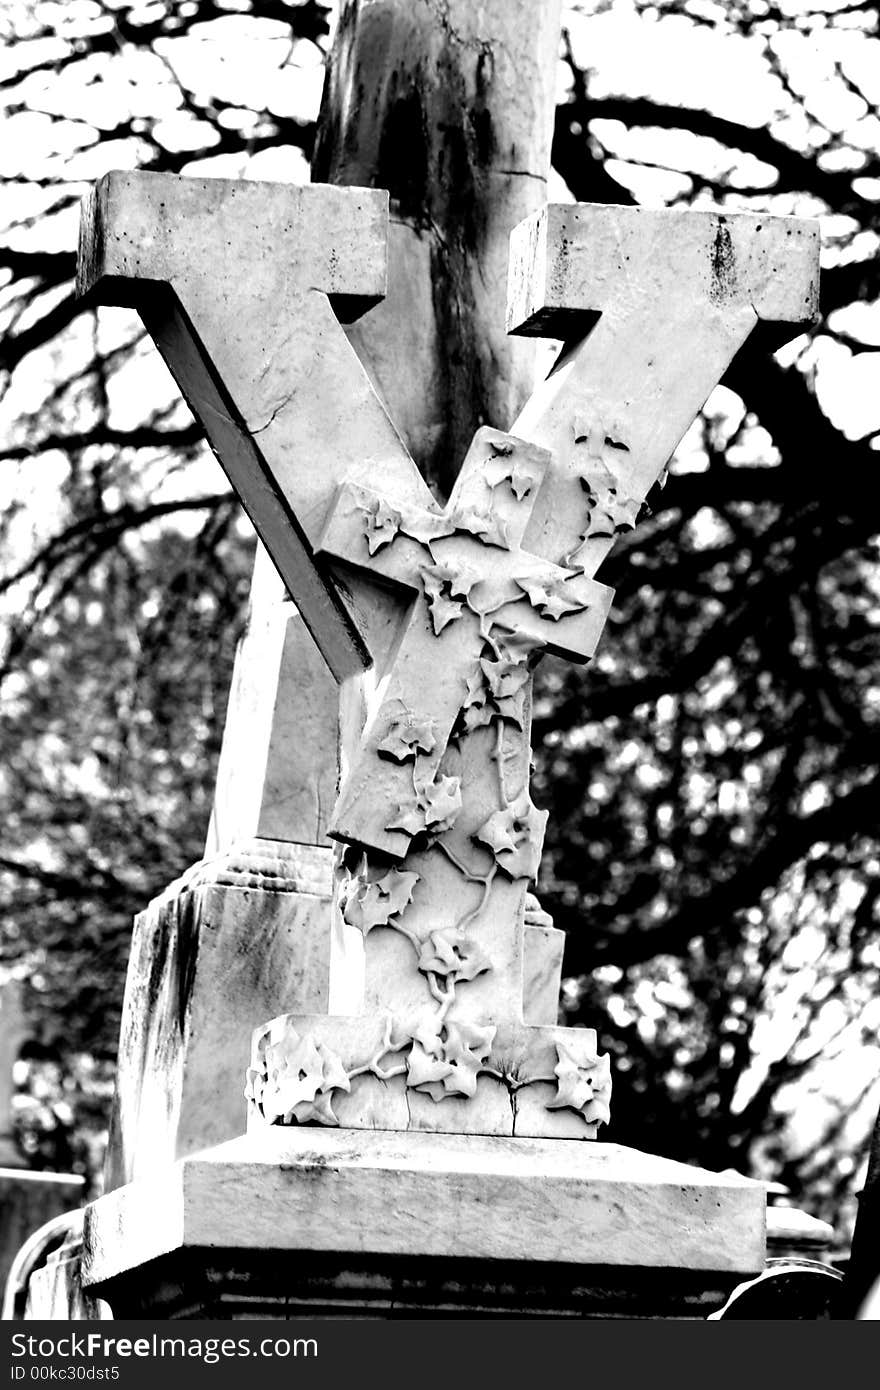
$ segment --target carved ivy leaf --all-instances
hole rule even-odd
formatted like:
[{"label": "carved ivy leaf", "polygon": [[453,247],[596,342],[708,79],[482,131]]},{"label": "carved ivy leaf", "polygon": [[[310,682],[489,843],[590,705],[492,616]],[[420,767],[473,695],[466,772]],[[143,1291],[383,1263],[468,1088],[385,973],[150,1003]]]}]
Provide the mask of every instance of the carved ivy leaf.
[{"label": "carved ivy leaf", "polygon": [[416,798],[403,804],[399,805],[392,821],[387,824],[386,829],[390,831],[400,831],[412,837],[426,830],[426,825],[424,811]]},{"label": "carved ivy leaf", "polygon": [[392,868],[377,880],[353,879],[348,892],[341,897],[343,918],[349,924],[358,928],[366,936],[373,927],[389,924],[391,918],[400,915],[411,901],[416,883],[420,880],[418,873]]},{"label": "carved ivy leaf", "polygon": [[416,798],[397,806],[397,810],[392,820],[385,826],[389,832],[399,831],[411,837],[422,833],[426,828],[424,813]]},{"label": "carved ivy leaf", "polygon": [[295,1034],[276,1045],[268,1047],[266,1058],[269,1081],[275,1083],[280,1101],[282,1090],[286,1109],[291,1109],[302,1100],[312,1101],[323,1081],[323,1061],[313,1039]]},{"label": "carved ivy leaf", "polygon": [[435,1009],[420,1013],[418,1023],[411,1033],[412,1040],[420,1045],[425,1052],[435,1057],[442,1057],[442,1044],[440,1033],[442,1026],[442,1020]]},{"label": "carved ivy leaf", "polygon": [[518,586],[526,594],[530,602],[542,615],[555,621],[565,614],[583,610],[584,603],[565,588],[569,577],[546,579],[528,576],[514,580]]},{"label": "carved ivy leaf", "polygon": [[521,460],[517,460],[514,464],[509,475],[510,487],[519,502],[532,491],[536,481],[533,476],[525,466]]},{"label": "carved ivy leaf", "polygon": [[489,692],[485,683],[482,669],[480,667],[468,677],[466,694],[463,704],[463,722],[467,731],[490,724],[493,717],[493,710],[488,703]]},{"label": "carved ivy leaf", "polygon": [[455,942],[441,931],[434,931],[422,945],[417,968],[424,973],[431,973],[458,981],[470,981],[478,975],[491,968],[491,963],[475,942],[467,938]]},{"label": "carved ivy leaf", "polygon": [[351,1083],[339,1056],[322,1042],[316,1042],[311,1038],[294,1033],[277,1044],[269,1046],[266,1051],[266,1073],[262,1083],[263,1113],[268,1120],[282,1119],[287,1124],[293,1119],[301,1123],[312,1121],[333,1125],[339,1124],[331,1105],[333,1092],[337,1089],[350,1091]]},{"label": "carved ivy leaf", "polygon": [[452,535],[455,530],[454,520],[445,512],[430,512],[417,507],[402,507],[400,511],[400,529],[407,535],[427,546],[432,541]]},{"label": "carved ivy leaf", "polygon": [[606,537],[610,538],[622,532],[633,530],[641,504],[638,499],[628,497],[612,482],[613,476],[608,469],[602,474],[595,472],[581,474],[580,482],[587,495],[586,500],[590,515],[586,539]]},{"label": "carved ivy leaf", "polygon": [[508,483],[518,502],[524,499],[534,488],[536,479],[523,460],[515,457],[511,446],[506,456],[495,451],[495,456],[486,461],[484,476],[489,487],[494,489],[504,482]]},{"label": "carved ivy leaf", "polygon": [[610,1116],[610,1098],[612,1086],[609,1055],[599,1055],[591,1044],[588,1033],[583,1040],[565,1041],[556,1040],[558,1062],[554,1070],[557,1078],[557,1095],[546,1105],[548,1109],[570,1108],[581,1112],[589,1123],[608,1123]]},{"label": "carved ivy leaf", "polygon": [[445,1099],[449,1093],[443,1081],[424,1083],[417,1088],[420,1094],[428,1094],[434,1102],[437,1103]]},{"label": "carved ivy leaf", "polygon": [[318,1042],[317,1047],[322,1059],[323,1067],[322,1091],[329,1091],[335,1089],[350,1091],[351,1086],[348,1074],[339,1056],[328,1046],[322,1042]]},{"label": "carved ivy leaf", "polygon": [[501,853],[515,852],[517,847],[512,831],[512,823],[507,811],[502,810],[495,813],[482,825],[476,833],[475,838],[489,847],[498,859]]},{"label": "carved ivy leaf", "polygon": [[246,1073],[245,1100],[252,1101],[260,1109],[263,1097],[265,1082],[264,1072],[260,1069],[255,1067],[248,1067]]},{"label": "carved ivy leaf", "polygon": [[483,657],[479,663],[493,696],[502,698],[514,695],[526,685],[530,674],[528,667],[523,662],[504,659],[494,661]]},{"label": "carved ivy leaf", "polygon": [[447,624],[460,616],[469,593],[479,577],[467,567],[453,562],[422,566],[421,574],[435,635],[439,634]]},{"label": "carved ivy leaf", "polygon": [[444,1057],[451,1066],[450,1072],[443,1080],[444,1087],[449,1094],[460,1094],[471,1097],[475,1094],[478,1074],[490,1054],[496,1031],[497,1025],[482,1026],[468,1022],[447,1022],[444,1046]]},{"label": "carved ivy leaf", "polygon": [[433,782],[420,791],[420,803],[424,806],[426,827],[436,834],[442,833],[451,827],[462,805],[460,777],[441,776]]},{"label": "carved ivy leaf", "polygon": [[465,699],[463,703],[464,708],[485,704],[488,692],[484,680],[484,675],[480,665],[468,675]]},{"label": "carved ivy leaf", "polygon": [[500,868],[512,878],[535,877],[540,863],[541,851],[548,812],[538,811],[525,791],[515,802],[491,815],[475,833],[475,838],[491,849]]},{"label": "carved ivy leaf", "polygon": [[426,589],[434,634],[438,636],[448,624],[460,617],[464,606],[462,602],[450,599],[444,595],[442,591],[434,592],[429,591],[426,584]]},{"label": "carved ivy leaf", "polygon": [[419,753],[430,753],[436,745],[436,721],[418,716],[401,703],[401,711],[390,719],[385,736],[378,746],[378,753],[387,755],[398,762],[403,762],[410,758],[415,759]]},{"label": "carved ivy leaf", "polygon": [[498,627],[493,627],[491,637],[500,658],[515,664],[529,664],[536,653],[543,650],[543,644],[539,639],[524,633],[507,631]]},{"label": "carved ivy leaf", "polygon": [[509,531],[506,521],[490,510],[471,505],[456,510],[454,514],[455,529],[473,536],[486,545],[493,545],[503,549],[510,549]]},{"label": "carved ivy leaf", "polygon": [[530,672],[522,657],[516,654],[512,660],[502,657],[499,661],[483,657],[479,663],[484,683],[479,697],[475,684],[472,698],[470,694],[466,697],[464,720],[466,729],[490,723],[493,717],[498,717],[512,722],[522,729],[524,723],[525,691]]},{"label": "carved ivy leaf", "polygon": [[365,520],[364,532],[370,555],[374,555],[382,548],[393,541],[401,528],[402,513],[382,498],[374,498],[362,508]]},{"label": "carved ivy leaf", "polygon": [[407,1085],[415,1089],[428,1086],[432,1083],[443,1082],[451,1073],[453,1069],[450,1063],[434,1056],[424,1049],[418,1041],[414,1040],[407,1058]]},{"label": "carved ivy leaf", "polygon": [[481,974],[491,969],[491,961],[472,939],[467,938],[457,946],[460,963],[457,973],[457,980],[464,982],[471,981]]},{"label": "carved ivy leaf", "polygon": [[487,726],[491,723],[493,716],[493,711],[488,705],[475,705],[464,711],[463,720],[466,731],[471,732],[477,728]]},{"label": "carved ivy leaf", "polygon": [[321,1124],[338,1127],[339,1121],[332,1108],[332,1092],[320,1092],[311,1102],[302,1102],[294,1108],[293,1117],[300,1123],[316,1122]]},{"label": "carved ivy leaf", "polygon": [[394,819],[386,827],[389,831],[400,830],[411,836],[427,830],[434,835],[442,834],[451,827],[461,806],[461,778],[442,776],[431,783],[417,784],[414,798],[398,806]]},{"label": "carved ivy leaf", "polygon": [[434,931],[421,946],[417,968],[424,973],[432,972],[443,976],[456,973],[458,964],[458,958],[454,944],[440,931]]}]

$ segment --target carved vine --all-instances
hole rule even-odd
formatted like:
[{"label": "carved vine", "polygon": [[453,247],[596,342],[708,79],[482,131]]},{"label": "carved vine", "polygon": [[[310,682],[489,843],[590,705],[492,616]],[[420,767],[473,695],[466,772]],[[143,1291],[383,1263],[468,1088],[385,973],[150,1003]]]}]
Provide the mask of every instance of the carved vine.
[{"label": "carved vine", "polygon": [[279,1040],[262,1039],[258,1064],[247,1071],[246,1097],[255,1103],[268,1123],[339,1125],[333,1106],[335,1092],[351,1093],[353,1080],[370,1073],[382,1081],[405,1075],[407,1088],[430,1096],[436,1104],[449,1097],[473,1098],[480,1075],[502,1082],[512,1095],[530,1085],[555,1082],[555,1096],[544,1104],[548,1110],[568,1109],[580,1114],[588,1125],[609,1122],[611,1080],[609,1056],[598,1054],[585,1030],[584,1041],[556,1041],[557,1062],[552,1074],[537,1070],[531,1075],[516,1074],[492,1054],[497,1025],[427,1018],[415,1031],[402,1030],[395,1036],[395,1020],[387,1015],[382,1039],[370,1058],[347,1069],[339,1055],[327,1045],[289,1029]]},{"label": "carved vine", "polygon": [[644,505],[640,499],[628,495],[621,486],[619,479],[621,462],[630,451],[628,446],[616,437],[617,429],[608,429],[599,421],[576,416],[573,425],[578,475],[585,497],[586,514],[579,544],[563,562],[574,569],[582,569],[589,554],[589,542],[612,538],[633,529]]},{"label": "carved vine", "polygon": [[378,755],[410,767],[412,793],[392,809],[385,829],[407,834],[411,851],[432,848],[443,854],[465,881],[480,889],[473,907],[426,934],[411,927],[409,910],[419,889],[420,874],[405,866],[390,868],[364,853],[352,866],[350,850],[344,857],[339,902],[344,922],[367,935],[377,927],[392,928],[412,944],[432,1002],[410,1030],[388,1017],[379,1051],[348,1069],[327,1045],[290,1033],[280,1040],[264,1042],[260,1065],[249,1073],[248,1092],[270,1121],[334,1124],[333,1094],[350,1091],[353,1079],[368,1072],[382,1080],[403,1075],[407,1087],[439,1102],[448,1097],[473,1097],[481,1074],[497,1078],[512,1091],[539,1081],[556,1085],[547,1108],[579,1111],[588,1123],[607,1120],[608,1058],[600,1059],[585,1040],[557,1046],[558,1063],[551,1075],[518,1076],[515,1063],[492,1058],[496,1024],[449,1017],[457,992],[493,968],[472,930],[487,906],[496,876],[528,881],[537,875],[547,815],[532,804],[521,755],[529,677],[545,643],[495,624],[493,615],[519,598],[553,624],[584,607],[571,583],[578,571],[524,560],[518,567],[518,551],[510,551],[505,584],[481,586],[481,569],[432,549],[435,542],[457,534],[509,551],[508,528],[495,503],[505,493],[519,505],[534,492],[539,479],[512,446],[502,441],[492,445],[479,473],[486,499],[434,513],[373,499],[362,506],[363,532],[371,556],[405,536],[423,546],[427,558],[414,566],[435,638],[468,612],[479,619],[480,642],[465,678],[460,711],[451,738],[460,746],[479,730],[493,731],[498,804],[470,835],[475,863],[448,839],[462,806],[461,779],[435,768],[438,731],[434,721],[398,700],[390,704]]}]

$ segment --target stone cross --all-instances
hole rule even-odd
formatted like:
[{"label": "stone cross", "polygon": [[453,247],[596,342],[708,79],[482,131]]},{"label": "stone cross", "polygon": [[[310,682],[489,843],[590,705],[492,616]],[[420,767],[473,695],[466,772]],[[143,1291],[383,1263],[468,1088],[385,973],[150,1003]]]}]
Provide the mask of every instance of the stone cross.
[{"label": "stone cross", "polygon": [[[329,516],[318,552],[399,584],[409,595],[407,622],[384,683],[382,695],[368,721],[336,808],[330,832],[344,841],[403,859],[415,836],[425,833],[434,807],[424,806],[460,713],[465,730],[484,721],[483,677],[497,671],[501,681],[511,638],[521,651],[546,650],[582,663],[592,656],[607,613],[611,592],[578,572],[540,559],[520,547],[551,457],[489,429],[479,431],[444,511],[402,507],[376,492],[345,484]],[[513,692],[507,696],[507,717],[522,727]]]},{"label": "stone cross", "polygon": [[592,578],[618,533],[628,530],[682,435],[731,359],[760,321],[787,335],[815,316],[818,234],[814,222],[715,212],[686,213],[584,205],[550,206],[518,227],[511,240],[509,331],[565,339],[560,360],[507,433],[479,430],[446,509],[433,500],[335,319],[362,314],[383,293],[385,197],[375,190],[281,187],[127,173],[103,179],[85,209],[80,284],[109,301],[136,304],[240,496],[331,669],[343,686],[370,672],[342,730],[342,773],[330,832],[341,842],[327,1015],[287,1015],[258,1030],[248,1085],[254,1121],[589,1138],[608,1117],[609,1071],[593,1031],[556,1028],[552,1019],[523,1021],[523,900],[537,871],[546,816],[529,798],[528,691],[531,666],[545,649],[584,662],[594,650],[612,595]]}]

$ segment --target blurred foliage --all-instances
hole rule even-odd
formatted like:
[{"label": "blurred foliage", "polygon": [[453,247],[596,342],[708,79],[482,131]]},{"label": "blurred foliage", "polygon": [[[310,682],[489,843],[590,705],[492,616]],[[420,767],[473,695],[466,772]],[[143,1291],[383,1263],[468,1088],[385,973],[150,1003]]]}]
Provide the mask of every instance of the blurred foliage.
[{"label": "blurred foliage", "polygon": [[[880,421],[878,219],[880,192],[880,44],[877,5],[828,0],[660,0],[569,4],[553,157],[557,177],[578,200],[724,206],[823,218],[822,323],[771,358],[760,342],[745,349],[678,450],[646,524],[621,540],[600,575],[618,594],[600,653],[587,672],[545,661],[536,695],[536,799],[552,808],[540,893],[568,936],[564,1005],[570,1021],[594,1023],[617,1058],[613,1140],[698,1162],[781,1178],[815,1213],[844,1222],[878,1093],[878,693],[876,513],[871,501]],[[301,181],[307,174],[329,25],[323,5],[272,0],[69,0],[62,4],[5,3],[8,38],[0,84],[8,135],[0,161],[6,225],[0,236],[0,477],[7,641],[2,655],[0,960],[28,971],[34,1036],[60,1067],[44,1102],[100,1112],[102,1091],[83,1071],[113,1059],[131,915],[202,852],[234,644],[244,616],[252,542],[226,484],[134,316],[122,310],[82,313],[72,295],[77,202],[91,180],[114,166]]]}]

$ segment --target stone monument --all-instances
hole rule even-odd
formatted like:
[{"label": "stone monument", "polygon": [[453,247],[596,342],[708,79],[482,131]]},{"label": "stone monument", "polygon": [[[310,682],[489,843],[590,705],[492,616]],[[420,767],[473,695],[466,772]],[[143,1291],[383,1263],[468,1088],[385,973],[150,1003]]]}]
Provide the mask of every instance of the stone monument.
[{"label": "stone monument", "polygon": [[[613,594],[594,577],[618,534],[631,529],[679,440],[732,358],[759,324],[777,344],[815,316],[819,233],[814,222],[731,213],[545,204],[511,232],[506,328],[513,336],[563,339],[559,361],[508,426],[476,428],[445,504],[428,487],[369,372],[342,325],[364,319],[387,292],[389,195],[379,187],[286,186],[132,173],[106,176],[83,208],[79,287],[100,301],[135,305],[205,431],[339,690],[339,782],[332,809],[322,799],[321,822],[334,844],[331,894],[328,847],[271,837],[272,731],[281,729],[282,653],[303,638],[278,593],[266,606],[272,669],[262,685],[241,657],[220,781],[250,780],[247,849],[229,850],[219,814],[212,832],[219,859],[198,868],[147,916],[129,972],[124,1057],[140,1059],[119,1081],[116,1188],[86,1212],[83,1284],[121,1316],[283,1316],[353,1303],[374,1310],[677,1315],[707,1313],[764,1260],[764,1187],[594,1141],[609,1115],[612,1076],[594,1030],[556,1026],[560,935],[525,911],[548,815],[529,796],[531,669],[546,651],[583,664],[594,654]],[[247,1080],[248,1134],[219,1144],[207,1118],[214,1103],[224,1025],[230,1045],[244,1009],[274,994],[282,1010],[256,1028]],[[159,978],[167,996],[199,990],[201,1027],[166,1047],[173,1007],[147,999],[145,980]],[[259,909],[264,891],[312,901],[280,923]],[[247,716],[262,701],[254,769],[245,769]],[[247,986],[229,971],[228,940]]]},{"label": "stone monument", "polygon": [[32,1169],[17,1142],[14,1131],[14,1067],[28,1034],[20,980],[10,976],[0,987],[0,1298],[20,1247],[39,1227],[78,1204],[82,1199],[85,1181],[81,1175]]}]

